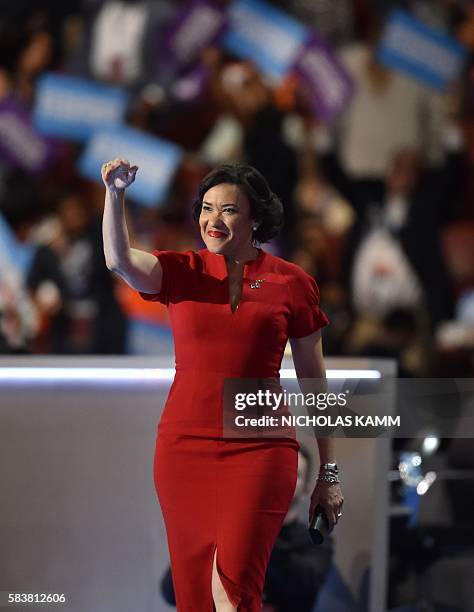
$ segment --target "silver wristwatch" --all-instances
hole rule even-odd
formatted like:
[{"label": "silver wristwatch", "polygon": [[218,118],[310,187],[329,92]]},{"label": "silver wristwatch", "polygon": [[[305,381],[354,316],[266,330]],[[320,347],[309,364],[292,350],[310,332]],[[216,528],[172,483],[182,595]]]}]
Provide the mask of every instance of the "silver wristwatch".
[{"label": "silver wristwatch", "polygon": [[325,463],[320,465],[320,471],[331,472],[335,474],[339,474],[339,469],[337,463]]}]

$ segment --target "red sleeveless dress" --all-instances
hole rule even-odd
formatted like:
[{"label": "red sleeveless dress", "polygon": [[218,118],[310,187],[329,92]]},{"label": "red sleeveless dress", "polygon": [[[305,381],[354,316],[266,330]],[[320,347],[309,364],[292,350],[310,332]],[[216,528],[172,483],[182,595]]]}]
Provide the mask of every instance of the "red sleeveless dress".
[{"label": "red sleeveless dress", "polygon": [[244,264],[241,302],[234,313],[230,308],[227,268],[224,256],[203,249],[196,252],[155,251],[163,270],[162,288],[158,294],[139,293],[144,299],[160,301],[168,306],[175,344],[176,374],[158,427],[154,463],[154,480],[166,528],[178,612],[214,612],[211,581],[214,550],[219,575],[230,600],[240,612],[260,612],[266,570],[270,554],[293,496],[296,482],[299,444],[295,438],[265,439],[230,439],[223,436],[222,415],[223,382],[225,378],[278,378],[281,362],[288,337],[302,337],[310,334],[329,322],[319,307],[319,292],[315,281],[298,266],[261,250],[257,258]]}]

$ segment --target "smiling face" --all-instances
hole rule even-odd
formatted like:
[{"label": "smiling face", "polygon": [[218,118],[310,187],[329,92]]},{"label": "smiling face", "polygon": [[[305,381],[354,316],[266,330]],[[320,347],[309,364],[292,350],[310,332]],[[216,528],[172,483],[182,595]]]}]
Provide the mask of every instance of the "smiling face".
[{"label": "smiling face", "polygon": [[251,209],[246,193],[236,184],[222,183],[212,187],[204,194],[199,221],[202,238],[210,252],[231,256],[236,258],[247,255],[252,249],[252,238],[254,222],[251,217]]}]

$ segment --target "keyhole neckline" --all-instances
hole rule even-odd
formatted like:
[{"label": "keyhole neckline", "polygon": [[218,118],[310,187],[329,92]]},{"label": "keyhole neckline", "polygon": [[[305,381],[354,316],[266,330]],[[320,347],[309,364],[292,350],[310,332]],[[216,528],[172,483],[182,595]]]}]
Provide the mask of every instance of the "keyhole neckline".
[{"label": "keyhole neckline", "polygon": [[248,269],[253,267],[256,263],[260,262],[265,252],[263,249],[256,247],[258,250],[258,254],[256,258],[243,262],[243,268],[240,280],[241,287],[240,288],[240,295],[239,300],[236,305],[235,309],[232,308],[230,280],[228,267],[227,266],[227,262],[224,254],[215,254],[222,263],[223,271],[225,271],[225,277],[227,281],[228,291],[228,296],[227,307],[229,308],[231,315],[235,315],[238,311],[244,296],[244,282]]}]

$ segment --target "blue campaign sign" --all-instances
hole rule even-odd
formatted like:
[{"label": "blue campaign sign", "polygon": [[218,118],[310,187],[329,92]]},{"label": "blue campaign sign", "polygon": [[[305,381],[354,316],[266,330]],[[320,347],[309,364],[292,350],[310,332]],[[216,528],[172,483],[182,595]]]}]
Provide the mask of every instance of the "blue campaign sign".
[{"label": "blue campaign sign", "polygon": [[121,122],[125,114],[128,97],[125,91],[121,88],[104,85],[78,77],[59,75],[48,73],[39,79],[33,115],[33,121],[38,130],[45,134],[62,138],[81,141],[87,139],[99,128],[117,124]]},{"label": "blue campaign sign", "polygon": [[282,11],[260,0],[235,0],[228,10],[228,29],[223,38],[223,45],[232,53],[242,58],[251,60],[268,76],[273,79],[278,80],[282,78],[293,64],[300,49],[308,37],[309,33],[307,28]]},{"label": "blue campaign sign", "polygon": [[378,60],[389,67],[403,72],[436,89],[444,90],[450,82],[458,76],[465,59],[465,50],[457,41],[449,36],[422,23],[404,11],[396,10],[390,16],[377,52]]},{"label": "blue campaign sign", "polygon": [[90,140],[79,161],[79,170],[81,174],[90,179],[102,182],[101,175],[101,167],[104,162],[117,158],[127,159],[131,164],[139,167],[135,181],[127,191],[131,197],[145,206],[152,207],[158,206],[165,198],[172,178],[182,157],[182,150],[174,144],[129,127],[121,126],[109,128],[97,131]]},{"label": "blue campaign sign", "polygon": [[[13,231],[0,212],[0,259],[9,275],[21,278],[25,277],[31,265],[36,248],[36,246],[31,244],[19,242],[16,237]],[[0,272],[0,276],[4,276],[4,272]]]}]

